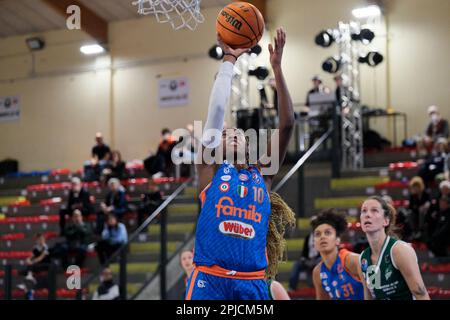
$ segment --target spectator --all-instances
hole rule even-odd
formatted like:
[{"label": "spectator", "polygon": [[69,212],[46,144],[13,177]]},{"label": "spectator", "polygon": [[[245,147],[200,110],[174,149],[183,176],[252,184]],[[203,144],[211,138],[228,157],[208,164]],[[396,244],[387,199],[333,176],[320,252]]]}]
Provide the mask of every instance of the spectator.
[{"label": "spectator", "polygon": [[421,238],[424,224],[424,220],[426,213],[430,207],[431,203],[431,198],[429,193],[425,190],[425,186],[421,177],[415,177],[410,180],[409,186],[410,193],[409,200],[409,207],[411,219],[411,224],[413,232],[413,238],[417,240]]},{"label": "spectator", "polygon": [[[141,226],[147,216],[154,212],[163,202],[163,193],[161,192],[156,184],[150,183],[149,186],[149,191],[151,192],[145,194],[141,194],[141,202],[139,206],[138,213],[138,226]],[[143,232],[147,232],[147,227],[141,231]]]},{"label": "spectator", "polygon": [[116,251],[124,244],[128,241],[128,237],[126,228],[123,223],[119,223],[115,214],[113,213],[108,214],[107,222],[103,230],[101,235],[102,239],[97,243],[96,248],[101,266],[110,258],[112,254]]},{"label": "spectator", "polygon": [[35,244],[32,250],[32,255],[25,260],[26,266],[26,279],[34,284],[38,283],[35,278],[36,273],[42,272],[44,271],[48,271],[50,262],[50,257],[48,245],[46,243],[46,239],[44,235],[38,232],[35,237]]},{"label": "spectator", "polygon": [[88,246],[90,240],[91,232],[89,225],[83,221],[83,217],[80,210],[76,209],[73,213],[71,223],[65,228],[65,232],[66,242],[62,246],[60,252],[62,259],[62,263],[65,270],[69,265],[69,256],[75,255],[75,265],[81,268],[83,266]]},{"label": "spectator", "polygon": [[434,219],[435,221],[434,225],[434,229],[431,233],[427,243],[429,248],[435,256],[439,257],[443,257],[447,256],[447,249],[450,243],[450,197],[447,195],[442,195],[439,201],[439,212]]},{"label": "spectator", "polygon": [[101,202],[101,211],[97,213],[97,222],[96,220],[97,228],[97,233],[100,234],[102,233],[106,215],[113,213],[120,219],[123,217],[127,210],[127,204],[126,199],[125,190],[117,178],[111,178],[108,182],[108,186],[110,190],[106,196],[105,202]]},{"label": "spectator", "polygon": [[102,134],[98,131],[95,136],[96,144],[92,149],[91,152],[92,157],[90,161],[86,161],[84,165],[84,179],[87,181],[98,181],[100,178],[103,170],[110,159],[110,150],[109,146],[104,143]]},{"label": "spectator", "polygon": [[71,217],[74,210],[80,210],[80,211],[85,219],[92,211],[92,206],[89,191],[85,188],[83,188],[81,180],[77,176],[71,179],[72,187],[70,191],[68,201],[66,205],[60,211],[59,224],[61,237],[64,235],[65,224],[68,217]]},{"label": "spectator", "polygon": [[[397,213],[395,221],[395,231],[399,238],[404,241],[407,242],[411,242],[412,238],[412,230],[410,222],[408,218],[408,213],[406,209],[404,208],[398,208]],[[393,199],[388,195],[381,196],[386,202],[387,203],[393,207],[395,207]],[[357,253],[364,251],[362,250]]]},{"label": "spectator", "polygon": [[102,172],[102,179],[100,179],[104,182],[108,182],[110,178],[116,178],[120,180],[121,180],[125,178],[126,170],[126,163],[122,160],[121,153],[116,150],[111,152],[111,160],[107,165],[106,163],[105,167]]},{"label": "spectator", "polygon": [[[314,246],[314,238],[311,231],[306,237],[304,243],[303,248],[300,259],[294,263],[289,280],[289,291],[294,291],[296,290],[299,278],[301,272],[306,272],[311,276],[313,268],[317,265],[320,260],[320,256]],[[310,221],[312,221],[317,217],[313,216]],[[312,277],[306,277],[309,279]]]},{"label": "spectator", "polygon": [[318,139],[328,130],[329,126],[329,121],[330,117],[329,113],[321,108],[313,110],[310,109],[311,105],[311,95],[319,93],[330,93],[330,89],[326,87],[322,84],[322,79],[317,75],[312,78],[313,88],[308,91],[305,105],[306,105],[309,115],[308,119],[310,131],[310,139],[309,144],[312,145]]},{"label": "spectator", "polygon": [[151,176],[155,177],[159,177],[164,175],[171,176],[172,174],[173,164],[171,160],[171,153],[173,148],[177,142],[174,136],[171,135],[171,131],[167,128],[164,128],[161,132],[162,137],[157,150],[156,154],[151,154],[148,158],[144,160],[144,165],[147,171]]},{"label": "spectator", "polygon": [[436,142],[439,138],[443,138],[448,139],[449,137],[449,126],[448,121],[442,118],[440,114],[438,106],[431,105],[433,106],[428,107],[428,114],[430,118],[430,122],[427,127],[425,134],[426,134],[425,139],[425,143],[431,143]]},{"label": "spectator", "polygon": [[96,143],[96,145],[92,148],[91,155],[92,153],[92,158],[96,161],[108,160],[108,157],[110,153],[110,149],[109,146],[104,143],[103,136],[101,132],[97,132],[95,137]]},{"label": "spectator", "polygon": [[93,296],[92,300],[119,300],[120,296],[120,291],[118,285],[114,283],[112,271],[108,268],[105,268],[102,272],[100,279],[101,283],[95,292]]},{"label": "spectator", "polygon": [[440,205],[440,201],[441,197],[446,196],[450,196],[450,181],[442,181],[439,186],[439,193],[437,197],[432,199],[430,208],[427,213],[425,220],[425,224],[426,240],[428,241],[435,230],[438,222],[438,217],[441,210]]},{"label": "spectator", "polygon": [[328,93],[329,91],[329,89],[323,85],[322,80],[318,75],[316,75],[311,79],[313,86],[313,88],[308,91],[305,105],[309,107],[310,105],[310,95],[316,93]]},{"label": "spectator", "polygon": [[418,175],[424,180],[425,184],[429,186],[435,179],[439,175],[444,173],[444,165],[447,158],[448,150],[448,143],[447,139],[443,138],[439,138],[435,144],[432,153],[424,160],[419,160],[420,167]]}]

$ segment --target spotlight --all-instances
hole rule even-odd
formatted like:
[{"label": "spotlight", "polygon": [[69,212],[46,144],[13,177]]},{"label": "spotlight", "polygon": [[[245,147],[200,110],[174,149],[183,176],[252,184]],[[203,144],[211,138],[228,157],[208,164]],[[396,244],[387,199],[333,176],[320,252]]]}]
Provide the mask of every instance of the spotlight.
[{"label": "spotlight", "polygon": [[352,10],[352,13],[354,17],[359,18],[365,18],[379,16],[381,15],[381,10],[379,6],[375,5],[373,5],[363,8],[359,8]]},{"label": "spotlight", "polygon": [[269,73],[269,70],[265,67],[258,67],[258,68],[251,70],[249,70],[248,75],[250,76],[254,76],[258,79],[260,80],[264,80],[268,77]]},{"label": "spotlight", "polygon": [[262,50],[261,46],[257,44],[257,45],[252,48],[251,48],[250,52],[250,56],[253,58],[257,57],[262,51]]},{"label": "spotlight", "polygon": [[224,54],[224,53],[221,47],[217,46],[218,45],[213,45],[209,51],[209,56],[212,58],[217,60],[221,60],[223,58]]},{"label": "spotlight", "polygon": [[381,63],[382,62],[384,58],[383,57],[380,53],[376,52],[369,52],[365,57],[361,57],[357,60],[361,63],[365,63],[372,67],[374,67]]},{"label": "spotlight", "polygon": [[94,44],[90,45],[86,45],[81,47],[80,50],[83,54],[87,55],[91,55],[103,53],[105,51],[104,47],[103,47],[98,44]]},{"label": "spotlight", "polygon": [[45,43],[43,39],[36,37],[34,38],[30,38],[26,39],[26,43],[29,49],[29,50],[34,51],[41,50],[45,47]]},{"label": "spotlight", "polygon": [[335,73],[340,70],[341,65],[341,61],[338,59],[334,57],[330,57],[326,59],[322,65],[322,69],[327,72],[330,73]]},{"label": "spotlight", "polygon": [[351,36],[352,40],[359,41],[360,41],[364,44],[369,44],[375,37],[375,36],[374,32],[369,29],[362,29],[359,34],[352,34]]},{"label": "spotlight", "polygon": [[328,30],[322,30],[315,38],[315,43],[320,46],[325,47],[325,48],[331,46],[331,45],[334,41],[334,39],[332,33]]}]

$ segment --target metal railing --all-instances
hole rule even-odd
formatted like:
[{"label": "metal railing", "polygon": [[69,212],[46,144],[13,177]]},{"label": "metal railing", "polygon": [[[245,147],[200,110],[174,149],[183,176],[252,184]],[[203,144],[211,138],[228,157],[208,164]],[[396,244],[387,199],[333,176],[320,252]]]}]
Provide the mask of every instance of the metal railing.
[{"label": "metal railing", "polygon": [[[125,243],[109,257],[105,263],[101,266],[82,284],[80,289],[77,292],[76,299],[81,300],[83,296],[83,288],[88,288],[89,284],[98,278],[105,267],[116,260],[116,258],[120,256],[119,263],[119,277],[120,299],[126,300],[127,296],[127,273],[126,269],[127,263],[128,245],[140,235],[143,230],[147,228],[152,221],[184,190],[193,179],[194,178],[189,178],[184,182],[168,197],[164,201],[129,237],[127,242]],[[161,214],[162,220],[161,226],[163,229],[161,233],[161,258],[159,270],[163,270],[167,260],[166,256],[167,252],[165,234],[165,214]]]}]

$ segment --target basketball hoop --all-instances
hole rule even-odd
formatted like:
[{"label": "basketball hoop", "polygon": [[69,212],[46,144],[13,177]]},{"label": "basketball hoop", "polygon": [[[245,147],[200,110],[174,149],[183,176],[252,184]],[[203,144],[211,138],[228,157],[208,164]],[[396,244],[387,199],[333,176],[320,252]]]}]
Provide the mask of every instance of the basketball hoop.
[{"label": "basketball hoop", "polygon": [[200,11],[200,4],[201,0],[138,0],[131,3],[134,5],[138,5],[138,13],[142,15],[154,15],[159,23],[165,23],[169,22],[174,29],[177,30],[184,28],[191,30],[195,30],[198,24],[204,22],[204,18]]}]

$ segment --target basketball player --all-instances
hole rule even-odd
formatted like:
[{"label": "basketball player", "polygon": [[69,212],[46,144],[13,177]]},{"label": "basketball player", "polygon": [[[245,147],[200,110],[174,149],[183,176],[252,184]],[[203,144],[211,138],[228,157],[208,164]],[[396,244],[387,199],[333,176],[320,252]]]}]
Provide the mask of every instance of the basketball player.
[{"label": "basketball player", "polygon": [[[189,280],[186,299],[208,299],[237,300],[250,299],[257,300],[269,298],[265,276],[267,265],[266,239],[271,209],[269,197],[273,176],[267,175],[263,177],[257,165],[248,164],[248,154],[244,151],[250,147],[242,130],[231,129],[232,133],[224,132],[221,137],[215,136],[211,139],[203,137],[201,153],[221,146],[224,150],[224,154],[233,153],[236,158],[244,156],[246,164],[230,163],[225,160],[222,164],[208,165],[204,162],[198,166],[201,211],[197,224],[194,251],[194,260],[195,268]],[[278,151],[280,163],[283,162],[292,132],[294,120],[292,103],[283,74],[281,64],[286,35],[283,29],[278,29],[274,45],[269,44],[270,60],[275,76],[278,94],[279,116],[279,150],[269,150],[268,155]],[[215,129],[222,132],[225,110],[229,99],[233,74],[233,66],[239,56],[248,50],[231,48],[218,39],[224,53],[224,61],[220,68],[212,90],[205,129]]]},{"label": "basketball player", "polygon": [[314,243],[315,248],[320,254],[322,260],[313,270],[313,281],[316,293],[316,300],[364,300],[364,291],[363,286],[359,277],[359,270],[358,263],[359,255],[344,249],[339,250],[340,238],[347,228],[347,222],[344,216],[332,209],[321,212],[311,223],[313,231]]},{"label": "basketball player", "polygon": [[366,300],[372,299],[381,300],[409,300],[413,299],[422,300],[428,300],[430,299],[421,275],[416,254],[413,248],[408,244],[395,238],[392,231],[395,221],[396,210],[382,198],[377,196],[374,196],[367,199],[362,205],[360,217],[362,230],[366,235],[370,246],[362,252],[359,259],[360,271],[360,277],[365,279],[364,283],[364,295]]}]

